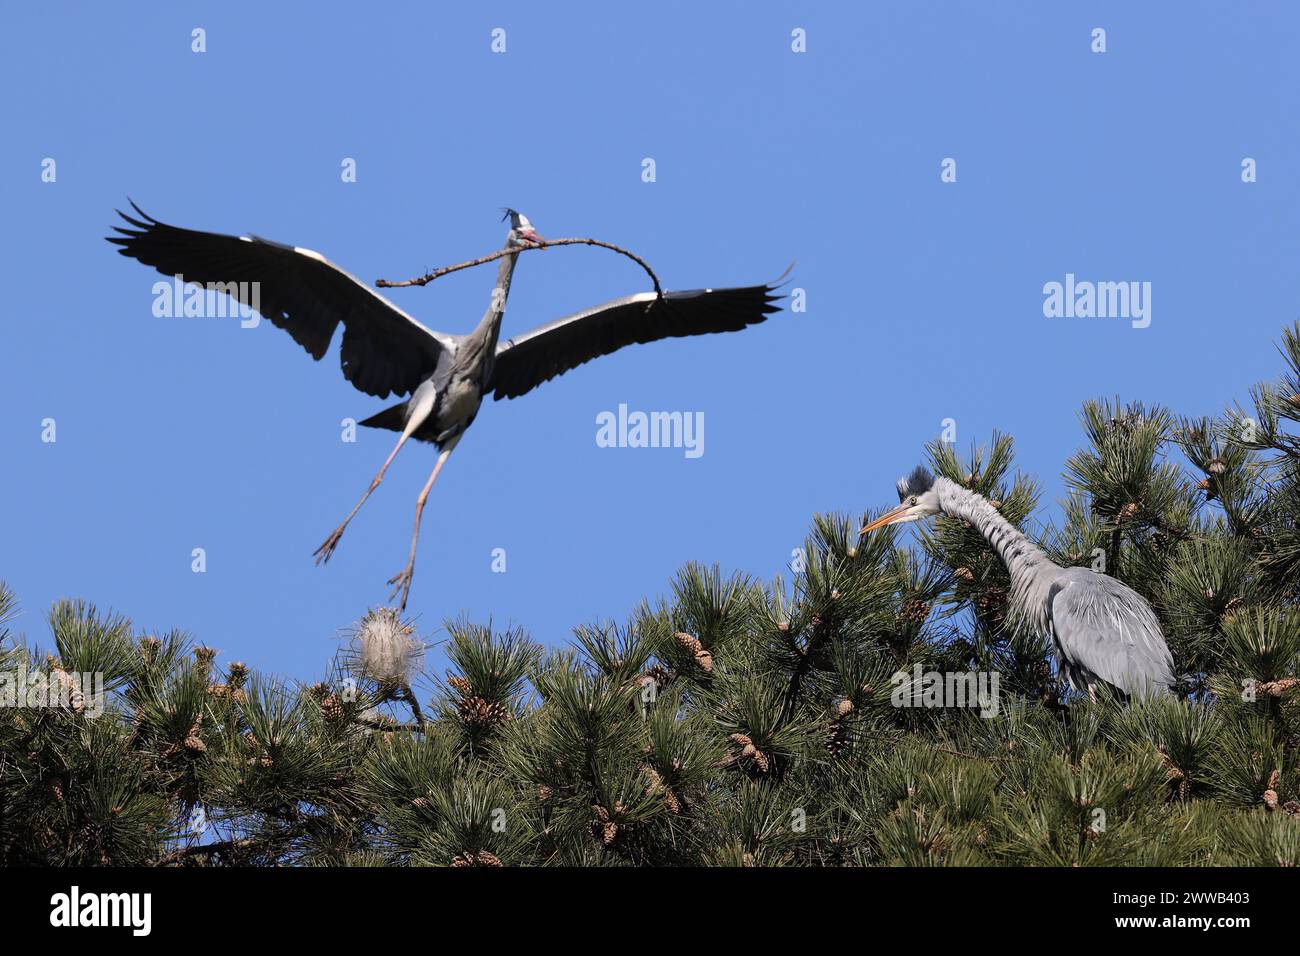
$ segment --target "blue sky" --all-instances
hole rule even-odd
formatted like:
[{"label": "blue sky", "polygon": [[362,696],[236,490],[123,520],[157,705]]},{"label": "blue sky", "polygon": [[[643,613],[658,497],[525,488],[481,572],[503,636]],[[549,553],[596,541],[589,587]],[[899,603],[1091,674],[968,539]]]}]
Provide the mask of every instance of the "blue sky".
[{"label": "blue sky", "polygon": [[[415,498],[435,458],[428,445],[405,449],[326,567],[314,567],[310,554],[352,505],[390,448],[392,435],[363,429],[354,445],[340,441],[340,422],[384,407],[342,380],[336,349],[318,364],[271,325],[152,316],[153,271],[117,255],[102,239],[128,195],[164,222],[214,231],[249,232],[318,250],[363,279],[400,278],[496,249],[505,235],[497,208],[517,205],[549,236],[593,236],[635,248],[672,288],[752,283],[776,277],[793,258],[808,308],[740,334],[637,347],[577,370],[514,402],[487,403],[430,496],[410,609],[428,640],[448,617],[518,624],[547,644],[563,643],[577,623],[623,618],[692,558],[770,578],[802,541],[813,513],[881,506],[949,416],[962,447],[1002,429],[1017,437],[1020,467],[1042,481],[1051,520],[1065,459],[1082,441],[1076,411],[1091,396],[1164,402],[1183,414],[1213,414],[1280,368],[1272,343],[1300,311],[1297,169],[1300,165],[1298,13],[1292,4],[1164,3],[580,4],[388,5],[214,3],[6,7],[0,47],[6,103],[0,173],[7,219],[6,313],[0,324],[0,577],[17,590],[26,612],[16,626],[45,641],[44,610],[56,597],[83,596],[153,629],[179,627],[234,658],[302,679],[318,675],[342,628],[388,597],[384,581],[404,565]],[[520,257],[503,335],[646,286],[635,266],[603,250],[563,249]],[[1151,324],[1043,317],[1043,283],[1078,278],[1152,283]],[[596,416],[619,407],[705,413],[706,453],[597,447]],[[390,296],[432,328],[466,332],[483,312],[493,282],[490,266]],[[1257,160],[1258,182],[1241,182],[1242,158]],[[957,160],[957,182],[939,181],[944,158]],[[193,28],[206,29],[207,53],[191,52]],[[207,573],[191,572],[193,548],[206,549]],[[340,181],[345,157],[357,160],[357,183]],[[791,51],[792,29],[806,29],[807,53]],[[505,548],[507,573],[492,573],[492,549]],[[1090,51],[1093,28],[1106,29],[1106,53]],[[506,30],[506,53],[491,52],[492,29]],[[57,443],[41,442],[45,418],[57,421]],[[641,181],[644,158],[655,159],[657,182]],[[43,159],[56,160],[57,181],[42,182]]]}]

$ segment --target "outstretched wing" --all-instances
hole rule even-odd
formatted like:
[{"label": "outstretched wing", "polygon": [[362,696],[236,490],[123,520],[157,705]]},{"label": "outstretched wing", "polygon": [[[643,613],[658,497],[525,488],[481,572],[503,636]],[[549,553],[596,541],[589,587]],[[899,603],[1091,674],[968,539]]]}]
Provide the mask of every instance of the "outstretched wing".
[{"label": "outstretched wing", "polygon": [[316,252],[249,236],[241,237],[176,228],[153,219],[132,203],[139,220],[118,211],[129,227],[114,226],[121,235],[106,238],[121,247],[119,252],[167,275],[182,277],[188,283],[221,283],[236,298],[285,331],[317,361],[324,357],[338,323],[344,324],[340,359],[344,377],[361,391],[380,398],[409,393],[437,366],[440,355],[456,350],[456,338],[432,331]]},{"label": "outstretched wing", "polygon": [[669,292],[659,299],[651,292],[625,297],[557,320],[504,343],[498,348],[490,387],[496,399],[518,397],[552,378],[589,361],[632,344],[653,342],[661,339],[733,331],[764,321],[769,314],[778,311],[776,285],[766,284],[746,287]]},{"label": "outstretched wing", "polygon": [[1149,605],[1140,595],[1110,576],[1083,567],[1065,570],[1049,594],[1052,627],[1058,646],[1068,662],[1086,669],[1127,694],[1144,697],[1164,695],[1175,682],[1172,657],[1162,635],[1158,619]]}]

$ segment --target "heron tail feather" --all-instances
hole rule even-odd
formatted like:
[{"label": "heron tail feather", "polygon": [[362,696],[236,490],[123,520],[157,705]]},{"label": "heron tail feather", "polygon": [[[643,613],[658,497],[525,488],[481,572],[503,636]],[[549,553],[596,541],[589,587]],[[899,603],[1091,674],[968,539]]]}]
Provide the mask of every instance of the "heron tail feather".
[{"label": "heron tail feather", "polygon": [[403,402],[383,410],[359,423],[361,426],[392,430],[400,433],[404,430],[406,423],[406,416],[407,402]]}]

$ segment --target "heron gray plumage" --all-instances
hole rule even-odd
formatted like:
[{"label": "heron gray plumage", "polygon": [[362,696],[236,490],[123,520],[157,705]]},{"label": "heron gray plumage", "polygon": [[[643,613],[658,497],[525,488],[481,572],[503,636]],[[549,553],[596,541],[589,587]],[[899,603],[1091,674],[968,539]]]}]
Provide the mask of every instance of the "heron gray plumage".
[{"label": "heron gray plumage", "polygon": [[900,505],[863,526],[860,535],[890,524],[917,520],[941,513],[966,520],[984,536],[1007,567],[1011,580],[1010,604],[1013,620],[1053,640],[1062,673],[1073,688],[1093,696],[1100,681],[1128,695],[1142,698],[1167,695],[1176,682],[1172,659],[1155,613],[1145,599],[1117,579],[1084,567],[1061,567],[1000,514],[984,497],[920,467],[897,482]]},{"label": "heron gray plumage", "polygon": [[[153,219],[132,202],[136,217],[118,211],[126,223],[107,240],[122,247],[119,252],[188,283],[215,284],[286,332],[317,361],[325,355],[338,325],[343,325],[340,353],[343,375],[356,389],[376,397],[410,396],[359,424],[400,432],[397,443],[355,507],[315,553],[318,564],[331,558],[348,524],[379,485],[397,453],[410,438],[435,444],[440,453],[418,500],[407,566],[390,580],[404,610],[409,595],[423,509],[431,489],[450,454],[478,414],[484,395],[512,399],[573,368],[627,346],[666,338],[740,330],[778,311],[776,284],[634,295],[570,315],[500,344],[499,337],[518,252],[501,257],[491,302],[475,329],[461,336],[428,328],[315,251],[250,236],[234,236],[178,228]],[[504,249],[546,244],[524,214],[506,208],[510,224]]]}]

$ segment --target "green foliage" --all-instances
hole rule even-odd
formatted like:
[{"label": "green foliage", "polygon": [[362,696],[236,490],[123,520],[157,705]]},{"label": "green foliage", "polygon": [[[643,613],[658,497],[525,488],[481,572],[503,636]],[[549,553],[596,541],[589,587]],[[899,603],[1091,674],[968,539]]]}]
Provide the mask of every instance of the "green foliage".
[{"label": "green foliage", "polygon": [[[344,654],[312,686],[289,684],[216,657],[181,634],[137,635],[128,621],[81,602],[58,602],[47,617],[54,649],[44,652],[9,632],[18,611],[14,595],[0,585],[0,674],[41,672],[59,689],[80,671],[103,675],[102,713],[86,697],[0,708],[0,863],[225,865],[944,865],[1300,865],[1300,436],[1300,325],[1284,333],[1285,375],[1218,419],[1180,420],[1165,409],[1115,400],[1088,402],[1081,413],[1084,446],[1069,459],[1059,527],[1027,527],[1041,500],[1037,484],[1014,471],[1014,443],[1002,434],[962,455],[944,443],[928,448],[935,471],[984,496],[1058,562],[1118,576],[1153,603],[1182,679],[1177,695],[1147,703],[1072,697],[1058,680],[1048,635],[1029,633],[1008,613],[1008,573],[981,534],[946,516],[916,530],[917,546],[891,527],[860,539],[853,515],[817,515],[792,574],[766,583],[691,563],[671,582],[666,599],[643,604],[627,623],[579,626],[569,647],[546,650],[519,631],[462,621],[448,625],[447,662],[422,707],[413,689],[375,684]],[[997,675],[997,695],[953,697],[955,674]]]}]

